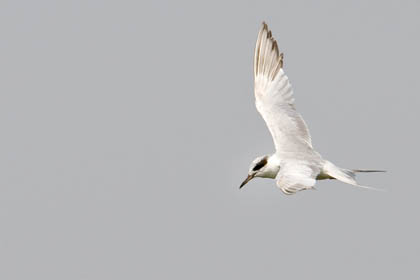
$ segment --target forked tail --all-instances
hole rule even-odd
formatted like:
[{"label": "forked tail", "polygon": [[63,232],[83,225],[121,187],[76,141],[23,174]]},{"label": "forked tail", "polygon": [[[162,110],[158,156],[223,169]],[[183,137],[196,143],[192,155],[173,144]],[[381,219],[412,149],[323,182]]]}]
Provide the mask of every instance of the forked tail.
[{"label": "forked tail", "polygon": [[383,170],[361,170],[359,169],[351,170],[340,168],[336,166],[332,163],[328,161],[326,161],[323,168],[323,173],[327,174],[333,178],[343,182],[349,184],[359,187],[369,189],[380,191],[384,191],[382,189],[378,189],[373,187],[359,185],[356,180],[355,177],[356,177],[356,173],[363,173],[382,172],[386,172]]}]

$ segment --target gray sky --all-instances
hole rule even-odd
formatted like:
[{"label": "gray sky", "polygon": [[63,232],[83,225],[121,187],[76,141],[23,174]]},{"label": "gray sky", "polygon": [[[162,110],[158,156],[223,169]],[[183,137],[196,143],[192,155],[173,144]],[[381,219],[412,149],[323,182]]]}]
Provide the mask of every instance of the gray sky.
[{"label": "gray sky", "polygon": [[[66,1],[2,1],[0,5],[0,144],[0,279],[280,279],[413,279],[419,276],[420,247],[418,161],[419,126],[420,4],[415,1],[367,1],[327,2],[273,1],[200,3],[184,1]],[[273,180],[255,179],[239,192],[238,186],[245,177],[250,163],[256,156],[272,153],[274,148],[267,128],[255,109],[253,95],[253,51],[258,30],[263,19],[267,22],[285,55],[285,69],[294,88],[297,107],[309,125],[315,148],[326,158],[342,167],[387,169],[389,173],[361,175],[358,180],[363,184],[387,189],[386,193],[367,191],[333,181],[318,182],[317,189],[287,196],[277,189]]]}]

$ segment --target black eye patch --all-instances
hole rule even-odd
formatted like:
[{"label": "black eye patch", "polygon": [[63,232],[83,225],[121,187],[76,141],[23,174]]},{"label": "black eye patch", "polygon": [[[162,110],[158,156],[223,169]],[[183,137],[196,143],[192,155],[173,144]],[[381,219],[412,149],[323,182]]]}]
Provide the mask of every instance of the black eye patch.
[{"label": "black eye patch", "polygon": [[265,166],[267,163],[267,158],[263,158],[260,162],[257,163],[253,169],[253,171],[257,171],[258,170]]}]

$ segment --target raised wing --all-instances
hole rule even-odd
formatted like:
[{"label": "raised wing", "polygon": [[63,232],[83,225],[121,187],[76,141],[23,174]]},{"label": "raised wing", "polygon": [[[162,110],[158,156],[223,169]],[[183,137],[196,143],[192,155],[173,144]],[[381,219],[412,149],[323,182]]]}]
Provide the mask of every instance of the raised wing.
[{"label": "raised wing", "polygon": [[289,161],[285,164],[281,166],[280,170],[276,177],[277,185],[285,194],[293,194],[299,191],[313,188],[316,182],[316,177],[319,173],[320,169],[314,165],[310,165],[303,161]]},{"label": "raised wing", "polygon": [[277,152],[301,152],[309,148],[312,149],[311,138],[307,127],[304,121],[300,115],[295,109],[294,104],[293,91],[288,79],[283,70],[283,54],[279,53],[277,44],[267,26],[264,22],[259,33],[256,45],[254,63],[255,90],[256,104],[257,109],[265,121],[272,135]]}]

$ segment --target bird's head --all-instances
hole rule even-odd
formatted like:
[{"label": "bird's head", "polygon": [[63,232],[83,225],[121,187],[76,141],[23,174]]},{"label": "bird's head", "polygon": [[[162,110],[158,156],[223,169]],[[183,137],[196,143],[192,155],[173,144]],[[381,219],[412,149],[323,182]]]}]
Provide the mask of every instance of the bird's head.
[{"label": "bird's head", "polygon": [[264,155],[266,156],[261,156],[256,158],[251,164],[249,168],[248,174],[247,178],[243,181],[239,188],[241,188],[247,183],[255,177],[263,177],[263,175],[267,166],[269,155]]}]

